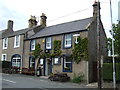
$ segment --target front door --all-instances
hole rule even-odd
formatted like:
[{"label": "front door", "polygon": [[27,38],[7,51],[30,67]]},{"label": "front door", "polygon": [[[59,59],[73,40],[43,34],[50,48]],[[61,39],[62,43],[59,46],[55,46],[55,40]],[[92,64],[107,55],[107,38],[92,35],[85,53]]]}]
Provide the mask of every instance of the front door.
[{"label": "front door", "polygon": [[46,76],[51,74],[52,72],[52,62],[51,58],[46,58],[45,62],[46,60],[45,65],[45,74]]}]

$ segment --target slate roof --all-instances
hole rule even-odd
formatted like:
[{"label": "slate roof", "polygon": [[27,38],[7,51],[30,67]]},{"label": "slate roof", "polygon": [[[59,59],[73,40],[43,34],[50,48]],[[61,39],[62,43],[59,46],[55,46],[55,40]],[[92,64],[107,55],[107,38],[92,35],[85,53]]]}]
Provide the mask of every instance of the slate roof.
[{"label": "slate roof", "polygon": [[[2,37],[3,38],[9,37],[22,34],[26,33],[28,31],[32,30],[37,27],[38,27],[40,26],[35,26],[31,28],[27,28],[16,31],[9,33],[7,33],[3,32]],[[6,28],[6,30],[7,30],[7,29]]]},{"label": "slate roof", "polygon": [[2,38],[2,33],[6,30],[2,30],[1,32],[0,30],[0,38]]},{"label": "slate roof", "polygon": [[68,33],[73,32],[84,30],[88,29],[87,28],[93,20],[93,17],[88,18],[84,19],[83,19],[69,22],[60,24],[47,27],[46,27],[28,39],[33,39],[41,37],[51,36],[55,35]]}]

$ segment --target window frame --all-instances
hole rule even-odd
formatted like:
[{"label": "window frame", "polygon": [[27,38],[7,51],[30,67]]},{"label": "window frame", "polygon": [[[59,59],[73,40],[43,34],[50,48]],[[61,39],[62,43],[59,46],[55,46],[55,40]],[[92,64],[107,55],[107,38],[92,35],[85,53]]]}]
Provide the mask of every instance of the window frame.
[{"label": "window frame", "polygon": [[[16,35],[14,38],[14,48],[16,48],[20,47],[20,35]],[[18,42],[18,46],[17,44]],[[18,39],[17,40],[17,38],[18,38]]]},{"label": "window frame", "polygon": [[[6,61],[7,59],[7,54],[3,54],[2,55],[1,61]],[[5,59],[2,57],[5,55]]]},{"label": "window frame", "polygon": [[[68,61],[65,60],[71,57],[64,56],[63,59],[63,72],[72,72],[72,60],[68,62]],[[66,64],[70,64],[70,69],[69,70],[65,70]]]},{"label": "window frame", "polygon": [[[54,57],[53,60],[54,58],[53,62],[54,60],[54,65],[60,65],[61,63],[61,58],[59,57]],[[58,59],[58,62],[56,64],[55,59]]]},{"label": "window frame", "polygon": [[[72,46],[72,34],[65,34],[64,37],[64,41],[63,39],[64,43],[64,48],[71,48]],[[70,42],[70,44],[67,44],[67,42]],[[70,38],[68,38],[69,36],[67,35],[70,35]]]},{"label": "window frame", "polygon": [[3,49],[7,49],[8,47],[8,38],[4,38],[2,39],[3,45]]},{"label": "window frame", "polygon": [[[31,67],[35,68],[35,58],[33,57],[29,57],[29,68],[33,68]],[[34,66],[31,65],[34,64]],[[31,61],[32,59],[32,63]]]},{"label": "window frame", "polygon": [[21,66],[21,56],[17,55],[15,55],[12,57],[12,61],[11,64],[12,62],[12,67],[16,67],[20,68]]},{"label": "window frame", "polygon": [[[35,40],[31,40],[30,43],[30,49],[31,51],[35,50],[36,41]],[[32,45],[33,45],[33,46],[32,47]],[[33,47],[34,47],[34,48],[33,49]]]},{"label": "window frame", "polygon": [[[46,37],[45,40],[45,49],[50,50],[52,49],[52,37]],[[50,44],[49,48],[48,46],[47,48],[48,45],[46,44]],[[48,38],[50,41],[48,43]]]}]

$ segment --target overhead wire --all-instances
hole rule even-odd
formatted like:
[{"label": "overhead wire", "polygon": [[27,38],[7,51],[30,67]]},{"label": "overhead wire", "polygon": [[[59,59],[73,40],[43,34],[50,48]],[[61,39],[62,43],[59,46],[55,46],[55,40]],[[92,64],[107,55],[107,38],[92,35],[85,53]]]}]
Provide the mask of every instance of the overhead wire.
[{"label": "overhead wire", "polygon": [[[50,22],[63,18],[67,17],[71,15],[85,11],[92,8],[92,6],[89,7],[84,9],[71,13],[64,15],[54,19],[47,21]],[[101,2],[102,4],[106,3],[110,3],[108,2]],[[116,2],[115,0],[114,3]]]},{"label": "overhead wire", "polygon": [[82,10],[77,11],[69,14],[67,14],[63,16],[50,20],[48,22],[54,21],[58,19],[66,17],[71,15],[85,11],[89,9],[91,9],[91,7],[87,7],[89,8],[86,8]]}]

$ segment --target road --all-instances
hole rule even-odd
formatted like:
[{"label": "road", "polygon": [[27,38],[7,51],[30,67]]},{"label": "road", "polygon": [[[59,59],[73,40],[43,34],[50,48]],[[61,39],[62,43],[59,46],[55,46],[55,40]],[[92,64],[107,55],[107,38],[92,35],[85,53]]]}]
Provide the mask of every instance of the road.
[{"label": "road", "polygon": [[84,85],[76,84],[68,82],[58,82],[47,80],[49,79],[39,77],[26,75],[16,74],[2,74],[2,88],[38,88],[42,89],[53,88],[85,88],[85,87]]}]

